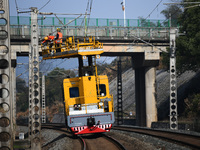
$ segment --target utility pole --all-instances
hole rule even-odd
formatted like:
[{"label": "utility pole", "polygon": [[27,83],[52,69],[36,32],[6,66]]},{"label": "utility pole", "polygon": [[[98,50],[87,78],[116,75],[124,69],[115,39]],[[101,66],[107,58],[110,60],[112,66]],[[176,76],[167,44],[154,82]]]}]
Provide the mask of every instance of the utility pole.
[{"label": "utility pole", "polygon": [[31,123],[31,138],[30,136],[31,144],[31,150],[41,150],[41,129],[40,110],[40,89],[39,70],[39,58],[38,39],[38,19],[37,17],[38,13],[38,9],[34,7],[31,7],[31,49],[31,61],[31,65],[29,69],[31,70],[31,79],[28,80],[31,80]]},{"label": "utility pole", "polygon": [[119,59],[117,63],[118,68],[117,73],[117,124],[119,125],[123,124],[123,107],[122,103],[123,105],[122,98],[122,77],[121,62],[121,58],[119,55],[118,59]]},{"label": "utility pole", "polygon": [[0,0],[0,11],[1,9],[0,18],[0,23],[1,21],[0,30],[1,35],[0,38],[0,88],[0,137],[0,149],[7,149],[12,150],[13,148],[13,138],[14,140],[13,133],[13,112],[13,96],[12,92],[13,88],[12,89],[11,63],[11,59],[10,38],[10,27],[9,6],[9,0]]},{"label": "utility pole", "polygon": [[43,72],[42,75],[42,123],[46,123],[46,116],[45,105],[46,107],[45,98],[45,76]]},{"label": "utility pole", "polygon": [[178,117],[177,106],[177,87],[176,70],[176,53],[175,55],[176,49],[175,41],[177,29],[173,28],[170,28],[170,115],[169,113],[170,119],[170,129],[177,130],[178,128]]},{"label": "utility pole", "polygon": [[29,137],[29,139],[31,143],[32,128],[31,129],[32,125],[32,69],[31,71],[32,65],[32,53],[31,44],[29,44],[29,85],[28,83],[29,87],[29,119],[28,123],[29,121],[28,125],[29,129],[29,135],[28,133]]}]

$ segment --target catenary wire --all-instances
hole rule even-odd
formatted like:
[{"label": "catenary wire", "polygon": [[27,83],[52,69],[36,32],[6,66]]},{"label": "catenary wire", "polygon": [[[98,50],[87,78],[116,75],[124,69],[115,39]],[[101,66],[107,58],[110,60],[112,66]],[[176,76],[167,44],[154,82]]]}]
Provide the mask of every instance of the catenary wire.
[{"label": "catenary wire", "polygon": [[157,9],[163,0],[161,0],[157,5],[150,13],[145,19],[145,20],[150,17],[153,12]]},{"label": "catenary wire", "polygon": [[39,11],[45,7],[47,5],[48,5],[51,0],[48,0],[46,4],[39,9]]}]

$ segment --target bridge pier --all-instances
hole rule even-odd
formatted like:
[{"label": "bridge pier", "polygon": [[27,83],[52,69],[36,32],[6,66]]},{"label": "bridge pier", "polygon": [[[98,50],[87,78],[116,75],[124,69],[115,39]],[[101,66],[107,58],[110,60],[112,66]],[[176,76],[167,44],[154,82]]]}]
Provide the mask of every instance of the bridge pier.
[{"label": "bridge pier", "polygon": [[155,94],[156,96],[156,89],[155,85],[156,79],[156,68],[155,68],[158,64],[159,60],[154,59],[150,60],[151,59],[146,59],[145,55],[140,53],[133,56],[132,55],[132,59],[133,69],[135,69],[135,90],[136,110],[136,124],[137,126],[150,127],[152,122],[157,121],[157,116],[156,99]]}]

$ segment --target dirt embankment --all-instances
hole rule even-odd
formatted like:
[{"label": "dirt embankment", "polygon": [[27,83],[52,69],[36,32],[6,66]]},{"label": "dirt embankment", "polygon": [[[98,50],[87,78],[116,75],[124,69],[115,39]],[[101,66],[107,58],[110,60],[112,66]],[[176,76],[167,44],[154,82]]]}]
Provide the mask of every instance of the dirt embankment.
[{"label": "dirt embankment", "polygon": [[[159,71],[156,71],[156,94],[157,100],[158,118],[159,120],[168,117],[169,113],[169,106],[170,80],[170,76],[169,72],[161,70],[157,70]],[[200,72],[194,72],[188,71],[177,77],[177,83],[178,91],[177,89],[178,107],[178,112],[180,113],[184,111],[184,100],[190,93],[194,93],[195,91],[200,89],[200,84],[198,84],[200,80]],[[135,111],[135,73],[133,69],[132,68],[123,73],[122,78],[122,82],[123,102],[123,108],[125,112],[134,111]],[[110,93],[113,94],[114,102],[115,107],[117,107],[117,77],[110,82]]]}]

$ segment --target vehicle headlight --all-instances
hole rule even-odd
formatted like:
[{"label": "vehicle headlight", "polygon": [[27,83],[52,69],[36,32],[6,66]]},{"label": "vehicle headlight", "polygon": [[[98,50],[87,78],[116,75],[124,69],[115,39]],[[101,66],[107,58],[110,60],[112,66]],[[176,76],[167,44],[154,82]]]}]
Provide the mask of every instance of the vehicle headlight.
[{"label": "vehicle headlight", "polygon": [[99,106],[103,106],[103,102],[99,102]]}]

